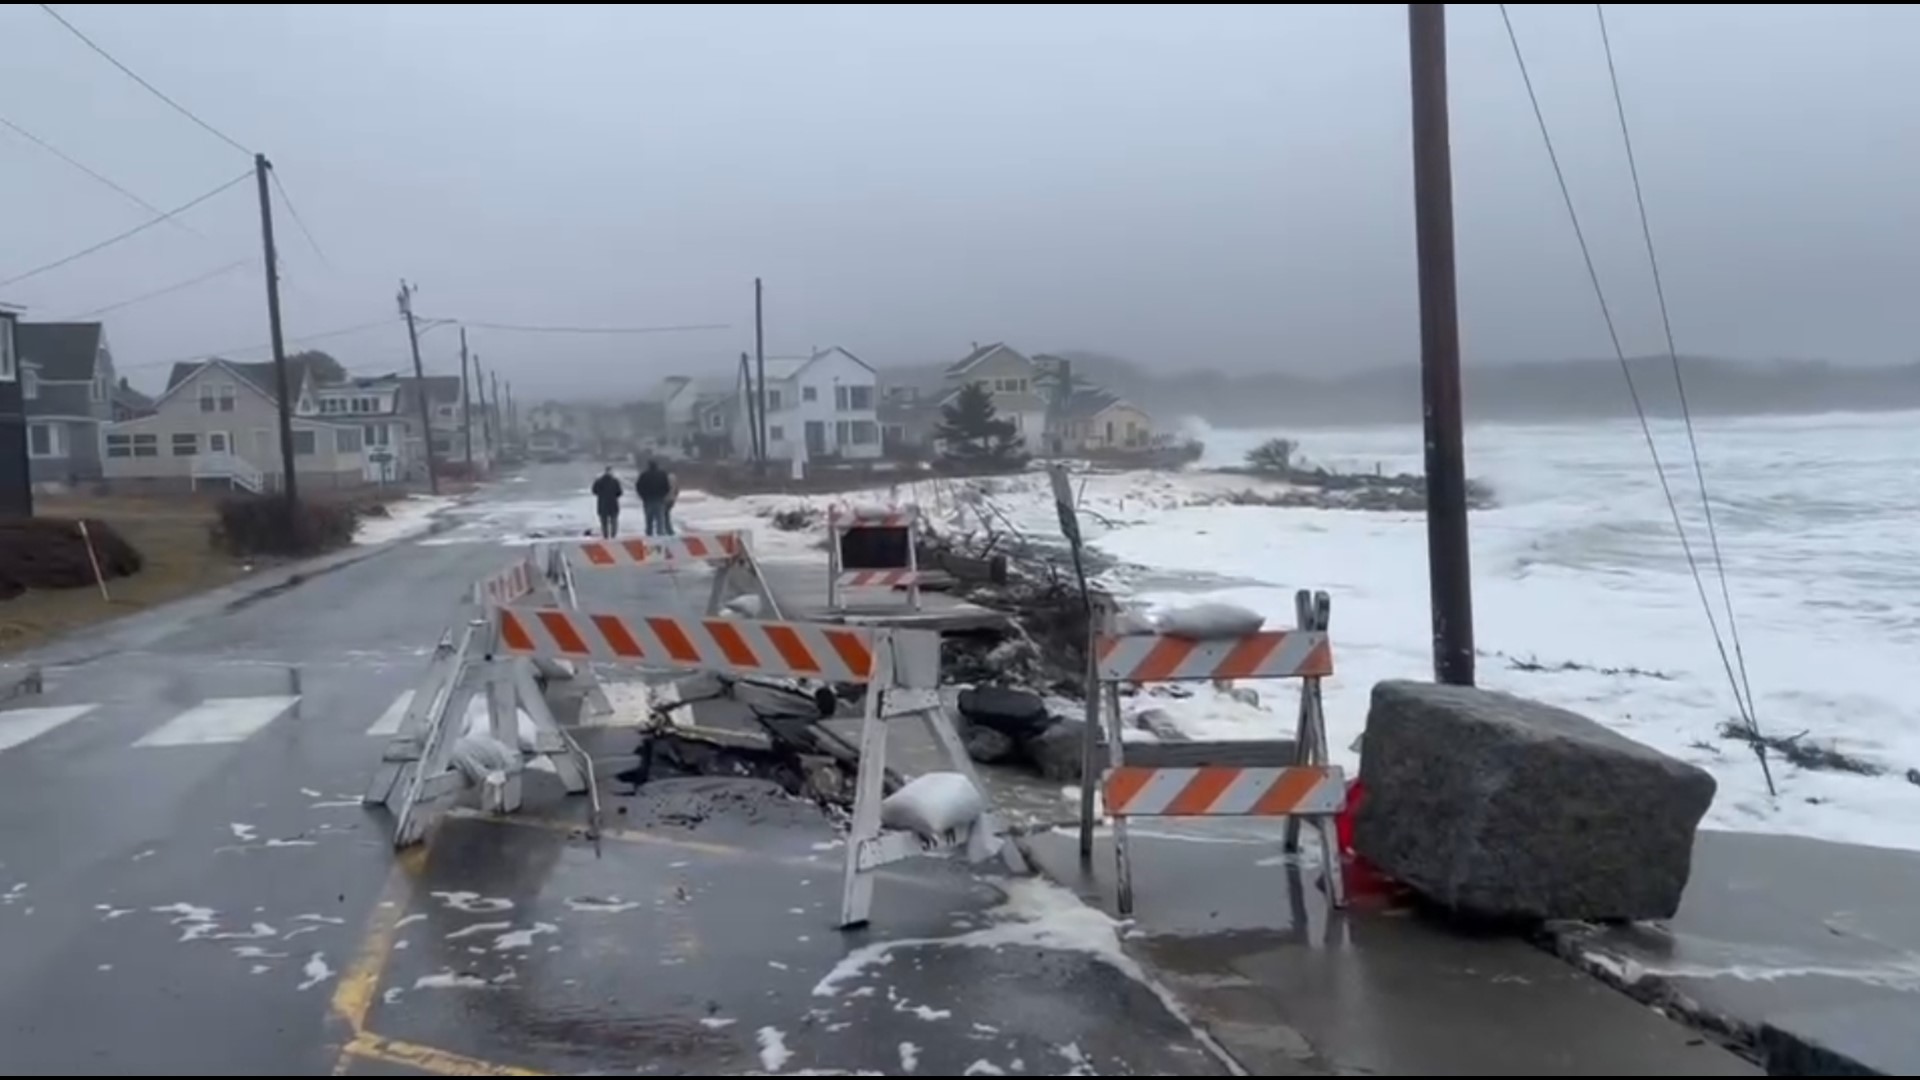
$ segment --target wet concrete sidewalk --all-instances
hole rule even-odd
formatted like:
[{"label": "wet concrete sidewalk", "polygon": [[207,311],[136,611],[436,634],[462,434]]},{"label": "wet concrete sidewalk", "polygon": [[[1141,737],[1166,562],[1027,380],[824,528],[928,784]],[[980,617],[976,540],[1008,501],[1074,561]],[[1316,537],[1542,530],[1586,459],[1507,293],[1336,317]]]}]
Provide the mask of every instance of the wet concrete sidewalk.
[{"label": "wet concrete sidewalk", "polygon": [[1120,950],[1115,925],[1046,881],[984,878],[957,864],[928,860],[906,863],[881,881],[873,925],[854,934],[835,930],[844,849],[837,828],[819,811],[755,780],[659,780],[630,795],[609,794],[610,822],[598,853],[569,822],[578,801],[502,821],[460,816],[445,822],[368,928],[362,963],[342,981],[342,1013],[354,1026],[344,1059],[345,1074],[541,1075],[548,1074],[1220,1075],[1229,1070],[1162,1001]]},{"label": "wet concrete sidewalk", "polygon": [[[1304,867],[1282,855],[1279,830],[1251,821],[1137,823],[1132,833],[1136,912],[1127,947],[1252,1075],[1740,1076],[1761,1074],[1753,1065],[1528,942],[1510,937],[1464,935],[1407,910],[1358,897],[1346,913],[1334,913],[1326,905],[1314,856]],[[1063,831],[1036,838],[1031,848],[1048,873],[1112,912],[1113,851],[1102,834],[1090,869],[1080,865],[1077,836]]]},{"label": "wet concrete sidewalk", "polygon": [[1752,1047],[1773,1075],[1916,1075],[1920,1065],[1920,854],[1782,836],[1706,832],[1697,837],[1693,873],[1681,910],[1670,925],[1608,928],[1562,927],[1557,935],[1563,952],[1636,995],[1681,1012]]}]

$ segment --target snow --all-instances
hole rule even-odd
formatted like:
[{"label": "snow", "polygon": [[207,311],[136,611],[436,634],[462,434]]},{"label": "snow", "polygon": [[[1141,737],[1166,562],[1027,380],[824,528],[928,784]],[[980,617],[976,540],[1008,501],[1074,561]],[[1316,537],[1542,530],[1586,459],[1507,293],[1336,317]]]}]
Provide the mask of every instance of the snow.
[{"label": "snow", "polygon": [[757,1041],[760,1048],[759,1056],[763,1067],[770,1072],[778,1072],[790,1061],[793,1055],[787,1046],[784,1033],[775,1027],[767,1026],[759,1029],[757,1033]]},{"label": "snow", "polygon": [[452,497],[415,495],[389,504],[387,517],[362,516],[356,525],[354,543],[367,546],[389,543],[421,535],[433,528],[434,517],[454,506],[456,501]]},{"label": "snow", "polygon": [[[1637,423],[1476,427],[1468,433],[1468,473],[1491,482],[1502,505],[1471,516],[1478,683],[1569,708],[1713,774],[1720,788],[1705,826],[1920,850],[1920,789],[1906,774],[1920,767],[1920,694],[1904,676],[1920,645],[1920,572],[1903,539],[1920,506],[1910,451],[1914,414],[1696,420],[1741,642],[1763,733],[1807,737],[1870,763],[1881,775],[1803,769],[1771,756],[1780,797],[1769,798],[1754,753],[1719,730],[1739,710]],[[1293,625],[1296,588],[1328,591],[1336,675],[1325,683],[1329,735],[1336,762],[1354,768],[1371,686],[1384,678],[1432,678],[1425,525],[1421,514],[1214,505],[1224,492],[1277,485],[1210,472],[1131,472],[1077,476],[1088,543],[1121,566],[1102,575],[1102,584],[1145,608],[1212,600],[1241,605],[1267,616],[1268,627]],[[987,480],[981,501],[956,481],[923,482],[916,497],[938,523],[972,532],[982,519],[1057,544],[1058,519],[1044,474]],[[1339,468],[1420,472],[1421,435],[1416,427],[1316,432],[1212,432],[1206,465],[1227,465],[1274,433],[1299,437],[1305,456]],[[1263,701],[1257,708],[1195,683],[1188,698],[1143,695],[1127,702],[1129,712],[1159,707],[1194,737],[1259,737],[1293,727],[1295,694],[1291,684],[1253,682]],[[1655,424],[1664,462],[1723,636],[1727,623],[1690,461],[1677,423]]]}]

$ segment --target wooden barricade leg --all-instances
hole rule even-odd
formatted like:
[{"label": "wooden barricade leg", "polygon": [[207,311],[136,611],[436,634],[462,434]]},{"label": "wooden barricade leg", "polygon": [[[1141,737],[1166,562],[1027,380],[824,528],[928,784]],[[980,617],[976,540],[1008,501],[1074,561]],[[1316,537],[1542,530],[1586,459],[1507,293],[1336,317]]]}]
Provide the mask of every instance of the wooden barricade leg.
[{"label": "wooden barricade leg", "polygon": [[838,612],[842,609],[840,578],[842,570],[842,561],[840,548],[841,538],[837,509],[830,504],[828,511],[828,556],[829,560],[827,608],[829,612]]},{"label": "wooden barricade leg", "polygon": [[867,687],[855,795],[855,802],[847,843],[840,926],[844,929],[865,924],[871,915],[876,865],[868,865],[871,846],[881,835],[881,803],[885,796],[887,726],[882,699],[893,678],[893,659],[891,647],[875,647],[873,679]]},{"label": "wooden barricade leg", "polygon": [[[1108,811],[1115,850],[1117,882],[1117,911],[1123,916],[1130,916],[1133,909],[1133,891],[1127,817],[1108,805]],[[1117,771],[1124,763],[1124,745],[1119,687],[1114,683],[1107,683],[1104,688],[1105,707],[1102,711],[1108,720],[1104,733],[1108,743],[1109,768]]]},{"label": "wooden barricade leg", "polygon": [[1104,685],[1099,675],[1097,644],[1103,629],[1110,621],[1111,613],[1101,609],[1090,616],[1084,693],[1085,703],[1083,738],[1081,758],[1080,826],[1079,849],[1083,864],[1091,862],[1097,817],[1097,795],[1102,779],[1103,767],[1099,760],[1100,733],[1102,726],[1102,697]]},{"label": "wooden barricade leg", "polygon": [[919,516],[916,508],[908,517],[907,538],[907,567],[909,572],[908,591],[908,607],[915,612],[920,611],[922,607],[922,599],[919,578],[919,566],[917,556],[919,533]]},{"label": "wooden barricade leg", "polygon": [[396,733],[391,737],[383,751],[382,759],[363,797],[364,804],[389,806],[400,791],[400,782],[407,766],[419,760],[429,731],[429,718],[433,716],[440,698],[450,690],[464,663],[465,638],[457,648],[450,631],[437,644],[426,675],[415,688]]},{"label": "wooden barricade leg", "polygon": [[401,806],[396,809],[395,848],[405,847],[421,841],[430,827],[457,800],[465,785],[464,777],[452,764],[453,749],[465,729],[467,706],[476,693],[487,691],[487,665],[467,663],[462,665],[459,677],[446,695],[437,702],[435,711],[428,719],[429,733],[420,759],[413,765]]}]

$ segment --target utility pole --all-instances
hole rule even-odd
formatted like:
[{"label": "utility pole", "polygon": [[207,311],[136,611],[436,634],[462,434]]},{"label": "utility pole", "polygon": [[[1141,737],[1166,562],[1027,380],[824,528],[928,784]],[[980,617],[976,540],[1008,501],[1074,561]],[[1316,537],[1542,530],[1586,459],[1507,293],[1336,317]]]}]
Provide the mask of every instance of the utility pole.
[{"label": "utility pole", "polygon": [[506,418],[502,409],[497,370],[489,373],[492,388],[488,399],[491,401],[493,430],[498,436],[496,455],[503,455],[508,448],[509,440],[505,422]]},{"label": "utility pole", "polygon": [[271,165],[264,154],[255,154],[255,167],[266,275],[266,290],[272,352],[274,363],[280,442],[283,467],[282,493],[290,516],[298,498],[292,420],[292,400],[283,337],[276,250],[268,178]]},{"label": "utility pole", "polygon": [[478,403],[483,435],[483,450],[490,465],[496,460],[498,455],[494,447],[494,435],[489,410],[486,377],[483,373],[479,354],[475,353],[473,358],[475,393]]},{"label": "utility pole", "polygon": [[1428,539],[1435,675],[1439,683],[1470,686],[1476,681],[1466,484],[1450,150],[1445,4],[1408,4],[1417,254],[1424,417]]},{"label": "utility pole", "polygon": [[517,435],[520,430],[520,423],[511,380],[508,380],[505,387],[505,398],[507,414],[506,421],[506,427],[509,432]]},{"label": "utility pole", "polygon": [[460,330],[460,342],[462,366],[461,383],[462,430],[463,434],[465,463],[470,473],[473,466],[472,414],[469,380],[469,358],[466,329],[463,325]]},{"label": "utility pole", "polygon": [[768,411],[768,393],[766,381],[763,316],[763,292],[761,279],[756,277],[754,284],[754,306],[757,397],[758,403],[758,422],[757,426],[759,459],[763,470],[770,453],[768,441],[767,417]]},{"label": "utility pole", "polygon": [[753,372],[749,356],[744,350],[740,355],[739,372],[744,391],[742,396],[746,411],[746,421],[749,438],[749,456],[757,461],[764,457],[760,442]]},{"label": "utility pole", "polygon": [[433,444],[432,413],[418,342],[418,333],[411,299],[417,289],[402,279],[397,299],[408,328],[413,366],[416,378],[416,394],[419,404],[425,460],[431,494],[439,495],[438,471]]}]

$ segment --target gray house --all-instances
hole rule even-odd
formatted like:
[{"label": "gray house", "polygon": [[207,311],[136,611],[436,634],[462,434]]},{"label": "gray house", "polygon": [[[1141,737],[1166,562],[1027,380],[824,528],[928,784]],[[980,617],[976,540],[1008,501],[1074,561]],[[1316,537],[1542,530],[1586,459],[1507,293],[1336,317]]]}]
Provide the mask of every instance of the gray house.
[{"label": "gray house", "polygon": [[18,322],[15,331],[15,348],[20,368],[21,391],[28,425],[28,445],[32,480],[37,484],[78,484],[102,479],[102,429],[113,420],[113,393],[118,381],[101,323],[42,323]]}]

